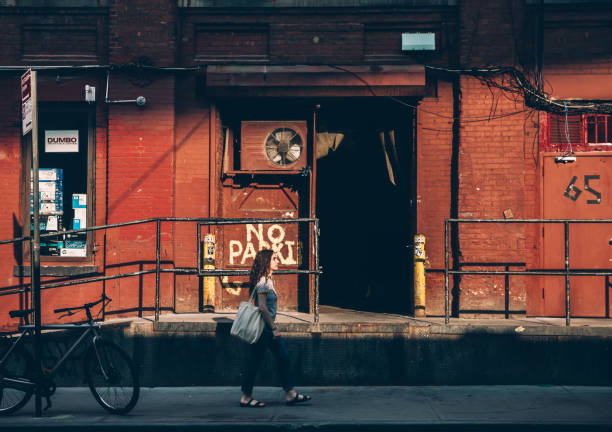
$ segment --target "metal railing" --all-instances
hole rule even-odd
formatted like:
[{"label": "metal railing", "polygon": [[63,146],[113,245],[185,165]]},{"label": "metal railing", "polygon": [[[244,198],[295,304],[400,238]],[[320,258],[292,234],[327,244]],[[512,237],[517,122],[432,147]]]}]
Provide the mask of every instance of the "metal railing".
[{"label": "metal railing", "polygon": [[[570,276],[608,276],[612,275],[612,270],[604,271],[585,269],[576,269],[572,270],[570,267],[570,249],[569,226],[571,224],[598,223],[612,223],[612,219],[598,219],[594,220],[580,219],[469,219],[450,218],[445,219],[444,230],[444,290],[445,324],[448,324],[450,320],[449,311],[449,275],[525,275],[548,276],[552,275],[565,277],[565,316],[566,326],[570,326]],[[451,224],[458,224],[460,223],[493,223],[510,224],[525,223],[530,224],[534,223],[549,224],[564,224],[564,252],[565,264],[564,269],[538,269],[519,271],[512,271],[508,270],[500,271],[475,271],[453,270],[449,269],[449,229]]]},{"label": "metal railing", "polygon": [[[305,274],[314,275],[313,288],[313,301],[314,305],[313,318],[315,324],[319,323],[319,276],[321,272],[319,262],[319,220],[315,218],[286,219],[282,218],[194,218],[160,217],[90,227],[59,232],[40,234],[40,238],[52,238],[67,234],[82,233],[141,224],[156,223],[156,254],[155,269],[144,270],[114,275],[100,276],[62,282],[42,283],[40,289],[49,289],[130,277],[151,274],[155,274],[155,321],[159,321],[160,307],[160,279],[161,273],[196,274],[201,277],[208,275],[218,276],[231,275],[248,275],[248,270],[224,269],[206,270],[202,268],[201,236],[201,226],[223,225],[252,224],[256,223],[271,224],[305,223],[313,226],[312,236],[312,260],[308,259],[309,269],[278,270],[277,274]],[[198,263],[196,267],[178,268],[161,268],[161,222],[191,222],[197,224],[196,241]],[[28,241],[32,250],[33,237],[25,236],[8,240],[0,240],[0,245]],[[29,287],[18,288],[0,291],[0,296],[22,293],[27,293],[31,291],[31,282]],[[32,261],[30,276],[34,274],[34,265]]]}]

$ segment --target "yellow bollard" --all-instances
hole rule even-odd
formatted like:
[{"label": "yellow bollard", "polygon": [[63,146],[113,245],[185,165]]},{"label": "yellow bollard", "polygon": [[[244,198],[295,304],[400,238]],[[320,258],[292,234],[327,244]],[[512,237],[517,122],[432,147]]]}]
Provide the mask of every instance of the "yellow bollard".
[{"label": "yellow bollard", "polygon": [[426,240],[424,235],[415,235],[414,238],[414,311],[415,317],[426,317],[426,302],[425,279],[425,263],[426,259],[425,248],[425,244]]},{"label": "yellow bollard", "polygon": [[[215,278],[211,276],[205,276],[203,283],[203,312],[215,312],[214,302],[215,304]],[[212,234],[207,234],[204,238],[203,270],[215,270],[215,236]]]}]

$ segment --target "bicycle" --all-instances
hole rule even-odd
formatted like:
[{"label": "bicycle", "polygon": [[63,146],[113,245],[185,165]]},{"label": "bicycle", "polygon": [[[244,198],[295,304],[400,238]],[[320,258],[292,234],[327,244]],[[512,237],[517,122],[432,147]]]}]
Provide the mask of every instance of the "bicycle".
[{"label": "bicycle", "polygon": [[123,349],[112,342],[104,340],[100,332],[100,325],[94,321],[90,309],[101,303],[107,304],[112,300],[103,294],[100,300],[82,306],[56,309],[54,313],[64,313],[60,318],[71,315],[80,310],[84,310],[87,317],[87,324],[71,324],[41,325],[41,330],[80,330],[81,334],[52,367],[36,366],[32,356],[24,346],[26,339],[32,339],[34,332],[34,325],[30,324],[28,318],[34,309],[9,311],[10,318],[24,318],[24,325],[18,326],[21,332],[11,344],[8,350],[0,358],[0,416],[16,412],[24,406],[35,393],[46,398],[45,410],[51,407],[50,397],[54,394],[56,387],[53,378],[59,369],[81,344],[90,342],[83,360],[84,376],[95,399],[105,410],[117,414],[125,414],[134,408],[138,400],[140,388],[137,370],[133,362]]}]

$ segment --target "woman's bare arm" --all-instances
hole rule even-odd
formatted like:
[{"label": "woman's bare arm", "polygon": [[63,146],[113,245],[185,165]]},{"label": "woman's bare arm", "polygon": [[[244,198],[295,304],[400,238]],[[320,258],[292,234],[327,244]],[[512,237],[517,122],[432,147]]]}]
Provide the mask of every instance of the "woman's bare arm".
[{"label": "woman's bare arm", "polygon": [[261,312],[261,315],[265,322],[269,327],[270,329],[274,329],[275,325],[273,320],[267,307],[266,298],[267,300],[267,293],[262,293],[258,292],[258,302],[259,306],[258,307]]}]

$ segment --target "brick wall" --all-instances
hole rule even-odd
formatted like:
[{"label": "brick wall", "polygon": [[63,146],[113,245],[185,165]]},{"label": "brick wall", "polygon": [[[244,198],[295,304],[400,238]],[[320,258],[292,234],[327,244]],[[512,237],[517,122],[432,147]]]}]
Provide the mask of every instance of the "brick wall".
[{"label": "brick wall", "polygon": [[176,16],[176,2],[167,0],[114,0],[111,4],[109,15],[109,40],[110,62],[115,64],[132,63],[139,57],[149,57],[156,66],[175,66]]},{"label": "brick wall", "polygon": [[[371,12],[309,9],[308,13],[287,9],[261,10],[177,9],[174,0],[114,0],[108,8],[47,9],[43,8],[3,8],[0,22],[7,30],[1,64],[126,64],[146,56],[156,66],[193,65],[230,60],[268,62],[283,64],[312,63],[347,63],[452,64],[454,48],[458,48],[459,66],[524,65],[532,54],[529,14],[522,1],[496,2],[465,0],[456,8],[382,8]],[[197,80],[204,80],[203,76],[114,70],[111,75],[110,99],[131,99],[144,95],[149,103],[143,108],[129,105],[107,105],[102,102],[106,82],[103,71],[89,75],[98,88],[96,108],[95,207],[96,225],[157,216],[209,216],[210,146],[218,132],[211,133],[211,119],[218,117],[211,101],[196,97]],[[460,78],[461,126],[456,137],[452,137],[453,95],[451,82],[440,76],[435,93],[419,101],[417,140],[418,156],[418,232],[426,235],[431,269],[443,269],[443,220],[450,215],[451,202],[456,199],[459,217],[500,218],[507,209],[516,217],[539,217],[539,176],[536,116],[529,112],[505,116],[524,109],[523,101],[487,87],[474,78]],[[611,7],[602,5],[593,11],[580,10],[577,17],[589,25],[564,28],[573,15],[570,6],[548,12],[544,59],[545,71],[560,74],[560,70],[600,77],[610,74],[610,54],[603,48],[611,35],[603,23]],[[6,74],[1,77],[0,186],[5,204],[0,211],[0,238],[9,238],[18,234],[16,227],[22,220],[20,203],[22,150],[19,124],[18,74]],[[537,226],[506,225],[502,227],[462,225],[458,235],[462,264],[481,262],[522,262],[537,268]],[[94,262],[107,275],[153,268],[155,260],[155,228],[153,224],[109,230],[106,237],[96,234]],[[96,295],[104,288],[114,300],[109,311],[122,315],[153,304],[154,274],[44,294],[50,306]],[[460,310],[502,311],[504,304],[504,278],[464,277],[461,283]],[[193,224],[162,224],[162,261],[166,267],[194,267],[195,247]],[[199,310],[198,277],[162,275],[162,306],[182,311]],[[83,76],[65,75],[58,81],[47,74],[43,99],[82,101]],[[436,53],[398,53],[398,38],[402,31],[435,31],[441,43]],[[443,279],[439,272],[428,274],[428,314],[443,313]],[[512,276],[510,284],[510,310],[526,310],[526,292],[538,283]],[[0,246],[0,271],[10,276],[20,256],[9,246]],[[451,153],[454,138],[458,146],[459,184],[451,185]],[[554,94],[577,96],[598,94],[581,79],[581,85]],[[62,32],[67,28],[75,28],[68,46]],[[19,285],[19,280],[8,276],[6,286]],[[3,306],[17,303],[16,297],[9,296]],[[458,21],[459,43],[452,40]],[[579,49],[581,62],[573,62],[573,55]],[[459,195],[450,195],[456,185]]]},{"label": "brick wall", "polygon": [[[419,104],[417,113],[417,168],[418,172],[417,193],[417,233],[426,235],[426,252],[429,259],[429,269],[444,269],[444,219],[449,217],[451,200],[450,169],[452,138],[452,127],[453,107],[452,86],[450,82],[438,81],[438,93],[436,98],[424,98]],[[440,273],[428,273],[426,287],[427,313],[431,315],[440,315],[444,313],[444,278]]]},{"label": "brick wall", "polygon": [[[2,196],[2,204],[0,208],[0,240],[23,236],[23,225],[20,210],[20,198],[22,165],[21,150],[21,122],[19,116],[14,114],[20,112],[20,79],[16,76],[1,76],[0,81],[0,90],[2,97],[0,97],[0,192]],[[22,263],[22,243],[0,245],[0,273],[2,277],[2,290],[20,288],[20,279],[13,276],[13,266]],[[8,319],[8,311],[19,308],[22,304],[22,294],[0,296],[0,323],[6,323]],[[14,324],[16,320],[9,320]]]},{"label": "brick wall", "polygon": [[[498,90],[490,90],[474,78],[461,78],[462,102],[460,141],[459,218],[504,219],[504,211],[510,212],[513,218],[523,218],[533,215],[534,200],[528,198],[533,191],[534,158],[526,150],[533,142],[535,130],[533,122],[528,113],[512,114],[525,110],[522,99],[512,100]],[[523,224],[461,224],[459,230],[462,270],[475,269],[504,270],[504,263],[527,263],[527,227]],[[504,278],[491,276],[464,276],[461,282],[460,309],[466,311],[504,311]],[[510,294],[509,309],[513,311],[526,311],[525,279],[512,277],[510,283]],[[496,263],[495,266],[473,267],[474,263]],[[478,121],[491,113],[492,121]]]},{"label": "brick wall", "polygon": [[[144,95],[148,102],[146,107],[140,108],[134,104],[108,105],[108,223],[114,223],[147,218],[173,216],[174,190],[173,180],[174,172],[174,77],[165,75],[156,77],[150,86],[135,89],[125,78],[120,76],[113,81],[113,92],[118,98],[132,99],[139,95]],[[107,235],[106,266],[110,272],[130,272],[154,268],[156,232],[154,223],[111,229]],[[154,298],[155,274],[138,277],[113,280],[107,290],[112,298],[115,291],[117,300],[112,303],[112,310],[123,310],[137,308],[139,302],[151,308]],[[163,224],[161,260],[172,262],[173,250],[171,224]],[[163,295],[165,304],[171,300],[167,295]]]},{"label": "brick wall", "polygon": [[[177,80],[177,93],[181,95],[177,98],[175,139],[176,163],[175,185],[176,191],[174,209],[176,217],[209,217],[209,142],[214,137],[210,134],[211,108],[208,103],[196,100],[196,80],[204,78],[194,76]],[[196,267],[197,252],[195,239],[196,229],[194,223],[176,223],[174,229],[175,264],[179,267]],[[175,291],[176,301],[175,308],[177,312],[195,312],[199,310],[200,293],[198,276],[190,275],[177,275],[175,279]]]},{"label": "brick wall", "polygon": [[[460,78],[461,93],[461,125],[459,133],[459,179],[458,218],[504,218],[504,212],[518,218],[535,216],[535,165],[537,150],[533,148],[537,126],[534,122],[534,114],[524,106],[523,100],[499,89],[491,89],[476,79],[464,77]],[[501,2],[486,2],[474,0],[461,2],[461,41],[460,60],[462,67],[477,67],[489,65],[519,65],[524,63],[525,40],[519,41],[525,34],[523,17],[525,12],[521,1]],[[531,247],[534,241],[532,228],[521,224],[492,225],[484,224],[461,224],[458,228],[461,270],[504,270],[507,263],[525,263],[532,267]],[[505,306],[505,277],[485,276],[462,276],[460,286],[458,308],[465,313],[502,313]],[[509,312],[525,313],[526,305],[526,278],[511,277],[509,283]],[[475,266],[478,262],[496,265]],[[512,267],[519,270],[525,267]]]},{"label": "brick wall", "polygon": [[[418,232],[427,235],[427,252],[433,272],[427,274],[427,314],[439,315],[444,312],[444,278],[438,271],[444,268],[443,219],[450,216],[451,199],[457,200],[458,218],[504,218],[503,212],[509,210],[515,218],[537,217],[538,212],[536,179],[537,143],[537,116],[529,111],[513,114],[525,110],[523,101],[497,89],[491,90],[477,79],[460,77],[460,124],[458,141],[458,197],[451,197],[451,165],[453,98],[451,84],[443,81],[438,82],[438,99],[425,99],[420,103],[418,141],[419,154],[418,219]],[[460,2],[460,64],[465,68],[490,65],[518,65],[524,46],[514,42],[524,32],[522,2],[487,2],[474,0]],[[523,262],[532,267],[537,257],[535,250],[535,232],[532,226],[515,225],[460,224],[458,234],[461,270],[505,270],[503,263]],[[463,276],[460,283],[458,306],[462,314],[503,313],[505,304],[505,277]],[[510,277],[509,310],[522,313],[526,310],[526,278]],[[486,262],[497,266],[474,266]],[[434,111],[438,116],[426,112]]]},{"label": "brick wall", "polygon": [[[405,7],[365,12],[351,8],[306,9],[276,8],[270,9],[222,8],[184,9],[180,19],[181,37],[181,61],[186,65],[231,61],[248,63],[259,62],[277,64],[335,64],[386,63],[446,64],[451,47],[452,34],[456,20],[455,8],[445,7],[431,7],[423,8]],[[435,52],[401,52],[401,32],[435,32],[438,36],[439,50]]]}]

